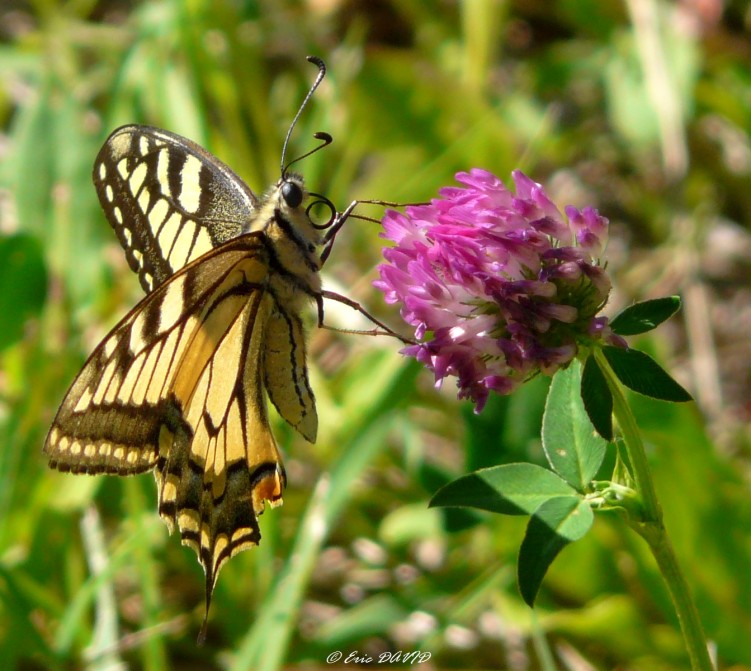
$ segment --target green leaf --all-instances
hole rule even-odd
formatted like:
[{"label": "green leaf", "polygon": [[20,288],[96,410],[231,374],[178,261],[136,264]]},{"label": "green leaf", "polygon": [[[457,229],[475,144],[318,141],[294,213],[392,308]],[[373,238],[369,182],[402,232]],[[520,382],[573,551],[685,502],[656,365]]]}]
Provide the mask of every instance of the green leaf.
[{"label": "green leaf", "polygon": [[601,465],[605,455],[607,441],[598,435],[588,417],[582,398],[582,364],[576,359],[567,369],[559,371],[553,378],[547,399],[542,428],[542,444],[549,462],[555,471],[580,492],[585,491]]},{"label": "green leaf", "polygon": [[692,400],[691,395],[680,385],[651,358],[646,354],[636,350],[605,346],[602,351],[616,375],[624,385],[634,391],[656,399],[677,402],[684,402]]},{"label": "green leaf", "polygon": [[[450,533],[455,533],[472,527],[482,522],[483,518],[480,514],[473,510],[461,508],[445,508],[440,511],[444,529]],[[446,469],[429,462],[422,462],[418,469],[418,479],[422,486],[429,492],[434,492],[450,482],[455,476]]]},{"label": "green leaf", "polygon": [[639,334],[652,330],[676,313],[680,308],[681,302],[679,296],[671,296],[637,303],[626,308],[611,321],[610,325],[614,332],[622,336],[627,336]]},{"label": "green leaf", "polygon": [[591,422],[601,436],[608,441],[612,441],[613,435],[612,415],[613,407],[613,399],[604,376],[597,363],[594,356],[590,355],[586,360],[582,376],[581,393],[583,403]]},{"label": "green leaf", "polygon": [[470,507],[508,515],[532,514],[543,503],[552,498],[563,496],[575,496],[577,492],[561,478],[550,470],[533,464],[518,463],[498,466],[479,470],[460,478],[445,486],[436,493],[430,502],[430,506],[449,506]]},{"label": "green leaf", "polygon": [[4,327],[0,331],[0,350],[22,338],[26,320],[40,313],[46,299],[47,287],[47,272],[40,244],[35,237],[27,234],[17,234],[10,236],[0,236],[0,315],[2,315]]},{"label": "green leaf", "polygon": [[587,502],[578,497],[563,496],[550,499],[542,504],[531,518],[527,528],[525,537],[520,548],[517,573],[520,592],[525,602],[532,607],[542,581],[549,567],[555,558],[567,544],[583,537],[592,526],[594,515]]}]

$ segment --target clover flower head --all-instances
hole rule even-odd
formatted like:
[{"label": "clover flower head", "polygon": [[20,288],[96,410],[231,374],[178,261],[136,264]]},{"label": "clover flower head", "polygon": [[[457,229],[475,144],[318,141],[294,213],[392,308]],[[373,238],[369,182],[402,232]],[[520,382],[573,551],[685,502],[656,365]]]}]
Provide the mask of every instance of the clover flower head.
[{"label": "clover flower head", "polygon": [[379,265],[380,279],[373,283],[384,293],[386,302],[400,305],[403,319],[415,328],[417,343],[401,350],[433,370],[438,387],[447,376],[457,377],[458,397],[474,400],[476,413],[481,411],[491,391],[507,395],[536,373],[552,374],[572,361],[581,345],[602,339],[619,345],[605,318],[596,316],[607,300],[612,283],[599,261],[607,239],[607,220],[592,208],[565,207],[565,217],[545,193],[542,186],[519,171],[512,173],[516,193],[507,189],[498,177],[481,168],[456,174],[460,187],[444,187],[430,204],[407,207],[404,214],[390,209],[384,216],[382,236],[395,244],[384,250],[385,263]]}]

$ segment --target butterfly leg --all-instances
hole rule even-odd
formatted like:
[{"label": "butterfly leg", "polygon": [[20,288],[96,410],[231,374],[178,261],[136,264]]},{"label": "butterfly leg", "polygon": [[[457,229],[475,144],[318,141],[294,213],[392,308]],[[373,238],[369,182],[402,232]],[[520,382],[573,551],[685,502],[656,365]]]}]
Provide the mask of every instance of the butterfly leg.
[{"label": "butterfly leg", "polygon": [[[357,302],[347,297],[332,291],[324,290],[321,293],[316,295],[316,299],[318,311],[318,327],[346,333],[362,335],[388,335],[396,338],[408,345],[418,344],[413,340],[399,334],[371,314]],[[326,325],[324,322],[324,308],[323,299],[325,298],[336,301],[344,304],[360,313],[380,328],[376,328],[369,330],[342,329]]]},{"label": "butterfly leg", "polygon": [[[368,335],[388,335],[396,338],[408,345],[418,344],[414,340],[401,336],[371,314],[357,302],[342,295],[331,291],[324,290],[316,296],[318,311],[318,327],[349,333]],[[335,328],[324,324],[324,313],[323,302],[324,298],[340,302],[359,312],[380,328],[368,330],[352,330]],[[323,240],[323,249],[321,255],[321,265],[325,263],[331,252],[336,236],[348,218],[353,217],[380,224],[379,220],[364,216],[353,214],[355,208],[362,204],[370,204],[388,207],[403,207],[416,204],[410,203],[406,204],[379,200],[354,200],[342,212],[337,214],[334,223],[329,227]]]},{"label": "butterfly leg", "polygon": [[[321,255],[321,265],[323,265],[331,252],[335,238],[338,232],[342,227],[345,222],[351,215],[354,210],[362,201],[355,200],[342,212],[337,214],[334,222],[326,232],[323,241],[323,249]],[[320,310],[320,302],[319,305],[319,317],[321,313]],[[319,322],[323,321],[319,318]]]}]

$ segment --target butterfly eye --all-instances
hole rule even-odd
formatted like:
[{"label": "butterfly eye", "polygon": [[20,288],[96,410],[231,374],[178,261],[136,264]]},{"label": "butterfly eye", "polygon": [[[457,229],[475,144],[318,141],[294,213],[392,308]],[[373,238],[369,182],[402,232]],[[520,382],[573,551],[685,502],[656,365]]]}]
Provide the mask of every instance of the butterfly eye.
[{"label": "butterfly eye", "polygon": [[282,196],[289,207],[294,208],[298,207],[301,203],[303,199],[303,193],[301,188],[297,183],[289,181],[285,181],[281,188]]}]

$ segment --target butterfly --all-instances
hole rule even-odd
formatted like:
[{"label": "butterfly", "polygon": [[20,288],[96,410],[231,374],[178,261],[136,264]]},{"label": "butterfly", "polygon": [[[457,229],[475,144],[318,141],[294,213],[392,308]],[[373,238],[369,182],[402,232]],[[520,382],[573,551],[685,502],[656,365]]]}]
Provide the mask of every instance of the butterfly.
[{"label": "butterfly", "polygon": [[[268,422],[265,395],[289,424],[311,443],[316,440],[318,417],[307,370],[305,333],[301,315],[307,303],[317,303],[319,325],[323,325],[323,297],[335,298],[367,314],[356,302],[322,289],[319,272],[330,251],[334,236],[356,203],[339,215],[327,198],[307,192],[302,178],[283,164],[288,140],[301,111],[326,72],[322,60],[309,56],[320,72],[293,120],[284,143],[280,181],[258,198],[230,168],[190,140],[166,131],[139,125],[122,126],[109,136],[95,160],[93,179],[104,212],[147,294],[96,347],[64,397],[43,447],[52,468],[75,473],[131,475],[154,470],[158,491],[158,512],[171,531],[178,528],[183,543],[194,549],[205,572],[206,610],[199,640],[204,638],[211,599],[221,567],[232,557],[260,542],[258,518],[267,504],[280,506],[286,479],[280,452]],[[331,209],[331,218],[321,225],[313,222],[310,209],[321,201]],[[326,133],[314,135],[323,143],[300,159],[332,142]],[[311,196],[319,199],[305,207]]]}]

